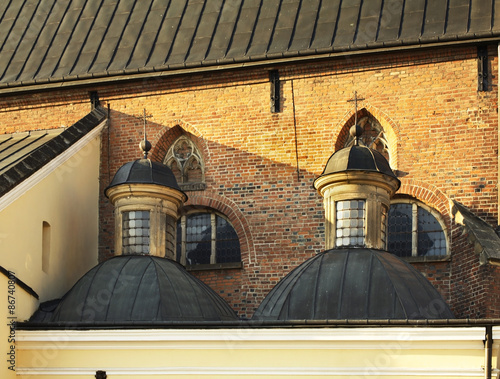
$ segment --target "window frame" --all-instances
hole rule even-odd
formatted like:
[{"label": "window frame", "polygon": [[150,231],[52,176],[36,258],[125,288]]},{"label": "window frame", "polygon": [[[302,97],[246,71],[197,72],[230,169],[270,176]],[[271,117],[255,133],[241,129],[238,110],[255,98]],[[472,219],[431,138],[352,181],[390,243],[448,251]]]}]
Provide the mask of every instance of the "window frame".
[{"label": "window frame", "polygon": [[[402,259],[412,262],[444,261],[450,260],[450,242],[448,230],[442,216],[438,211],[415,199],[409,198],[396,198],[391,200],[391,206],[395,204],[412,204],[412,256],[400,256],[388,250],[389,238],[389,224],[390,216],[389,218],[390,208],[387,217],[386,249],[392,254],[396,255]],[[432,255],[418,256],[418,209],[419,207],[428,212],[434,217],[439,224],[444,235],[446,246],[446,254],[442,255]]]},{"label": "window frame", "polygon": [[[240,260],[232,262],[216,262],[217,250],[216,246],[217,242],[216,236],[217,234],[217,216],[223,218],[233,229],[236,233],[235,229],[228,217],[216,210],[207,208],[206,209],[195,208],[181,215],[177,221],[177,227],[181,226],[181,250],[180,259],[177,259],[177,247],[179,242],[176,240],[176,260],[185,267],[189,271],[194,271],[220,269],[229,269],[242,268],[243,266],[241,258],[241,244],[238,236],[238,241],[240,253]],[[187,237],[187,218],[190,216],[203,213],[210,214],[211,228],[211,248],[210,263],[206,264],[188,264],[186,254]],[[176,236],[179,234],[177,231]]]}]

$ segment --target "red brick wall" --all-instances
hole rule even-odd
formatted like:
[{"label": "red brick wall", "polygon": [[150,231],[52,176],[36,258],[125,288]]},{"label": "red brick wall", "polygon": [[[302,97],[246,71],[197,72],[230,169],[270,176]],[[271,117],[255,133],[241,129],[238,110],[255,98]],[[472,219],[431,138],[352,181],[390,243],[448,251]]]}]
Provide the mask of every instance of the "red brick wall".
[{"label": "red brick wall", "polygon": [[451,275],[453,279],[451,283],[451,289],[452,297],[449,302],[457,318],[500,318],[499,295],[500,272],[499,267],[493,266],[489,264],[483,265],[479,265],[479,256],[474,250],[474,244],[470,242],[469,236],[463,227],[458,227],[454,232],[454,239],[453,264],[451,268]]},{"label": "red brick wall", "polygon": [[[143,109],[148,113],[147,134],[154,147],[150,156],[161,161],[170,145],[182,132],[191,135],[202,153],[206,168],[206,191],[188,192],[189,205],[210,206],[228,215],[236,228],[242,245],[243,269],[195,273],[217,291],[243,316],[249,317],[269,290],[290,270],[324,248],[324,233],[322,200],[312,188],[312,182],[321,173],[339,138],[353,114],[352,96],[355,90],[360,98],[359,107],[378,119],[389,138],[393,166],[403,174],[401,193],[413,196],[441,212],[450,229],[449,199],[456,199],[495,226],[498,216],[497,184],[498,180],[498,149],[497,90],[477,93],[477,72],[476,49],[456,47],[416,52],[400,52],[361,58],[351,57],[275,66],[280,70],[282,113],[270,113],[270,85],[267,69],[255,68],[178,77],[165,77],[149,80],[0,99],[6,117],[3,129],[7,132],[32,128],[41,123],[47,128],[73,123],[89,111],[88,90],[97,90],[103,104],[110,107],[110,123],[102,138],[101,188],[103,192],[120,165],[141,156],[138,146],[143,134]],[[461,317],[492,314],[479,307],[465,305],[484,291],[491,292],[480,301],[487,308],[489,302],[499,309],[498,285],[486,288],[483,281],[468,281],[486,267],[481,266],[465,240],[452,238],[452,260],[444,263],[416,264],[437,287]],[[113,254],[113,209],[103,195],[101,202],[100,258],[105,259]],[[497,60],[492,49],[490,62],[496,85]],[[489,277],[500,274],[489,266]]]},{"label": "red brick wall", "polygon": [[6,97],[0,97],[0,134],[6,134],[37,130],[53,129],[70,126],[90,112],[91,108],[89,98],[89,94],[87,90],[78,90],[76,91],[54,91],[46,93],[34,94],[24,94]]}]

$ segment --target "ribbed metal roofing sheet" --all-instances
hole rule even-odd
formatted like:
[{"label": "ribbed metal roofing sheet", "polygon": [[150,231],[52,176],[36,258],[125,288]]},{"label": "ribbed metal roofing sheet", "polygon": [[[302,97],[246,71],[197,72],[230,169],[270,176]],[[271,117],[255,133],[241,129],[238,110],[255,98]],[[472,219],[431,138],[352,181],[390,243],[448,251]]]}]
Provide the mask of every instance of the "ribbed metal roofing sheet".
[{"label": "ribbed metal roofing sheet", "polygon": [[253,61],[265,61],[277,58],[363,50],[383,47],[469,40],[500,36],[500,12],[492,0],[373,0],[367,1],[351,0],[140,0],[11,0],[0,3],[0,88],[126,74],[208,66]]},{"label": "ribbed metal roofing sheet", "polygon": [[61,133],[65,129],[54,129],[52,130],[48,130],[28,132],[0,135],[0,175],[2,174],[10,168],[14,166],[24,158],[36,150],[44,144]]},{"label": "ribbed metal roofing sheet", "polygon": [[237,315],[222,298],[202,282],[190,274],[178,263],[169,259],[143,255],[122,255],[110,259],[96,266],[84,275],[63,298],[51,316],[50,322],[108,322],[112,323],[138,321],[237,321]]},{"label": "ribbed metal roofing sheet", "polygon": [[446,319],[453,318],[453,314],[441,296],[428,280],[414,268],[396,256],[387,252],[377,250],[360,248],[334,249],[321,253],[306,261],[291,272],[271,290],[252,317],[257,320],[272,320],[276,321],[301,320],[378,319]]},{"label": "ribbed metal roofing sheet", "polygon": [[96,108],[77,122],[64,130],[59,129],[48,131],[34,132],[0,136],[0,196],[2,196],[67,149],[106,119],[106,112],[102,109]]}]

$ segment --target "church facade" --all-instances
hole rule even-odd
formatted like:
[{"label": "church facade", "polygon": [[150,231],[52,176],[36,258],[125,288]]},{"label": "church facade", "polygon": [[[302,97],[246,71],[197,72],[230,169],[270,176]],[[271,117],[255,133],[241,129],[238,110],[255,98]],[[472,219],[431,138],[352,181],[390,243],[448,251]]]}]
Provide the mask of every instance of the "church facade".
[{"label": "church facade", "polygon": [[[34,130],[72,126],[98,104],[107,112],[107,125],[101,134],[99,224],[99,261],[113,256],[115,229],[112,208],[103,192],[119,166],[141,155],[138,145],[145,132],[152,144],[151,159],[171,166],[188,198],[179,223],[175,258],[216,290],[244,317],[250,317],[264,296],[291,269],[325,248],[325,222],[321,198],[312,187],[313,180],[321,173],[329,155],[350,143],[347,131],[356,118],[365,130],[365,143],[383,152],[402,184],[394,199],[393,236],[407,228],[389,244],[424,274],[437,287],[459,317],[499,317],[500,307],[497,282],[498,276],[495,229],[498,224],[498,107],[497,102],[498,50],[491,30],[479,38],[464,33],[452,34],[450,26],[435,43],[430,25],[420,37],[422,44],[415,48],[408,25],[400,21],[395,8],[391,22],[402,27],[397,41],[382,33],[374,34],[358,29],[354,44],[344,46],[341,31],[331,32],[334,42],[329,52],[320,50],[327,38],[297,27],[294,44],[302,34],[310,36],[308,54],[272,53],[245,61],[228,57],[238,52],[235,41],[243,24],[235,23],[232,44],[227,41],[226,61],[212,62],[208,58],[218,50],[201,45],[202,35],[192,35],[192,49],[183,56],[183,66],[167,65],[163,71],[147,70],[121,74],[108,70],[97,79],[98,59],[104,59],[104,46],[95,51],[94,63],[84,69],[92,74],[74,76],[85,62],[83,55],[70,58],[67,46],[58,53],[73,65],[72,71],[59,62],[59,71],[68,75],[60,82],[54,70],[45,82],[41,70],[29,81],[23,78],[31,72],[12,63],[21,52],[4,50],[5,66],[2,91],[3,131],[6,135]],[[222,26],[208,22],[217,10],[201,10],[190,3],[184,14],[198,13],[201,27],[211,26],[217,43]],[[120,14],[139,16],[138,9],[108,6],[116,12],[111,25],[131,32],[133,25],[120,18]],[[276,49],[287,24],[279,10],[272,7],[277,28],[268,48]],[[242,4],[242,13],[256,16],[254,33],[264,33],[262,9]],[[155,45],[139,43],[144,36],[136,30],[137,47],[124,51],[138,55],[139,46],[150,47],[150,62],[158,51]],[[323,15],[336,15],[335,10],[310,5],[320,29]],[[68,17],[83,10],[71,2],[66,14],[53,11],[52,17]],[[104,9],[86,7],[83,12],[95,12],[95,23],[104,22]],[[30,54],[28,62],[41,68],[52,63]],[[359,29],[370,19],[364,7],[356,20]],[[154,5],[144,16],[146,29],[152,28]],[[260,46],[248,36],[246,57]],[[199,64],[189,63],[198,50],[208,57]],[[227,251],[216,254],[216,238],[220,238]],[[344,5],[337,10],[342,23],[349,10]],[[491,233],[492,242],[481,237],[481,225]],[[461,23],[449,13],[448,22],[458,28]],[[224,237],[216,237],[217,222],[221,232],[231,229]],[[127,62],[115,55],[109,65]],[[224,7],[221,17],[237,17]],[[173,44],[167,60],[181,47]],[[58,54],[54,44],[45,47],[52,54]],[[165,16],[167,21],[174,11],[172,3]],[[102,43],[110,43],[109,34],[102,34]],[[374,37],[372,45],[360,41]],[[189,235],[194,230],[203,230],[200,235]],[[40,40],[32,48],[43,48]],[[184,33],[183,25],[174,24]],[[75,36],[66,43],[76,43]]]},{"label": "church facade", "polygon": [[[0,55],[1,163],[0,195],[6,200],[41,169],[27,159],[55,159],[87,136],[89,146],[73,165],[69,164],[35,203],[65,199],[61,210],[38,215],[25,210],[23,196],[39,188],[37,183],[3,204],[0,212],[2,252],[5,284],[9,283],[11,273],[26,287],[29,306],[20,310],[19,319],[27,321],[39,304],[62,297],[88,269],[117,255],[149,251],[154,237],[168,258],[179,263],[224,299],[243,321],[251,318],[268,293],[293,269],[325,250],[351,243],[354,235],[341,226],[342,210],[324,214],[328,206],[313,185],[333,153],[355,143],[348,130],[357,125],[361,130],[360,143],[384,155],[400,185],[383,214],[387,227],[382,229],[385,249],[417,269],[437,290],[457,319],[500,319],[499,156],[498,90],[500,31],[494,6],[483,0],[466,3],[418,1],[388,3],[272,1],[184,1],[108,2],[48,1],[3,5],[0,29],[4,34]],[[162,231],[162,242],[135,225],[146,221],[143,215],[117,222],[116,212],[105,192],[120,167],[143,156],[139,144],[146,139],[152,144],[148,159],[170,167],[186,199],[173,223]],[[12,141],[24,133],[60,130],[58,146],[48,152],[45,143],[24,153]],[[29,243],[12,231],[13,213],[35,238]],[[66,255],[75,257],[68,275],[58,263]],[[67,251],[75,235],[93,236]],[[26,330],[21,332],[27,351],[34,337]],[[432,313],[437,304],[429,304],[426,313]],[[97,345],[104,341],[97,335],[93,336]],[[249,342],[244,331],[241,343]],[[279,335],[274,343],[284,343]]]}]

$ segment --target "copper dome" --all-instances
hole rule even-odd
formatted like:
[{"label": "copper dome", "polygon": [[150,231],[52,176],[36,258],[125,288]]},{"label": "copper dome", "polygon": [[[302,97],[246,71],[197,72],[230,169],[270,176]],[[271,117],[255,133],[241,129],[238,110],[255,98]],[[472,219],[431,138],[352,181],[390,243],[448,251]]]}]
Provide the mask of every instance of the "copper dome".
[{"label": "copper dome", "polygon": [[236,314],[224,300],[205,284],[190,274],[177,262],[164,258],[149,256],[122,255],[110,259],[96,266],[84,275],[62,299],[50,318],[50,322],[58,323],[62,322],[85,323],[106,322],[115,323],[172,321],[228,321],[237,320]]},{"label": "copper dome", "polygon": [[139,159],[125,164],[119,168],[110,184],[105,191],[106,195],[110,188],[125,184],[154,184],[175,189],[182,192],[173,173],[169,167],[161,163],[152,161],[146,158],[147,159]]},{"label": "copper dome", "polygon": [[322,174],[318,179],[324,176],[340,172],[353,171],[363,171],[376,172],[387,175],[396,179],[399,180],[393,172],[387,160],[380,152],[361,145],[352,145],[352,146],[336,151],[329,159]]},{"label": "copper dome", "polygon": [[360,248],[346,248],[344,249],[334,249],[321,253],[306,261],[291,272],[274,287],[258,308],[253,318],[259,320],[288,321],[292,320],[387,319],[444,319],[455,318],[441,296],[426,278],[414,268],[393,254],[379,250]]}]

